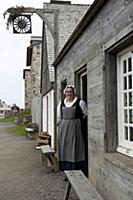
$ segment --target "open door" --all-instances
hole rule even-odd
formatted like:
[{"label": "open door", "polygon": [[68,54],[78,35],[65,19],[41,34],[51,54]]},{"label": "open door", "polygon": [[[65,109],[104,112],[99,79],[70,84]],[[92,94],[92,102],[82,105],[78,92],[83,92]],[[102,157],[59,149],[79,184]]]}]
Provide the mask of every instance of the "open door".
[{"label": "open door", "polygon": [[87,73],[86,72],[80,75],[80,83],[81,87],[80,85],[80,90],[81,96],[80,94],[82,100],[83,99],[86,103],[87,105]]},{"label": "open door", "polygon": [[[82,69],[75,73],[76,83],[76,87],[77,95],[86,102],[87,105],[87,75],[86,66],[82,68]],[[88,177],[88,134],[87,117],[83,120],[82,120],[81,124],[82,126],[82,130],[85,146],[85,151],[86,167],[86,173]]]},{"label": "open door", "polygon": [[[85,153],[86,165],[86,169],[87,167],[86,171],[87,177],[88,175],[88,131],[87,120],[87,116],[84,120],[83,118],[82,125],[83,129],[82,131],[84,139],[85,145]],[[83,99],[86,103],[87,105],[87,73],[85,72],[86,73],[81,73],[80,76],[80,93],[81,99]]]}]

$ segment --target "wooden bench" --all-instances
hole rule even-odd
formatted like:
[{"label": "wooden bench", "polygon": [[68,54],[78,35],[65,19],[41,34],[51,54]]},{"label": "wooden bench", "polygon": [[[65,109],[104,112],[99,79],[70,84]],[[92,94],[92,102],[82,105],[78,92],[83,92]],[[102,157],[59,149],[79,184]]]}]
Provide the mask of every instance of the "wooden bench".
[{"label": "wooden bench", "polygon": [[40,147],[42,158],[42,162],[44,166],[46,174],[47,172],[48,174],[48,167],[49,163],[51,165],[53,170],[56,172],[58,171],[57,158],[56,160],[55,154],[55,150],[48,145],[41,145]]},{"label": "wooden bench", "polygon": [[40,133],[39,133],[37,141],[37,145],[38,147],[42,145],[51,145],[51,136],[46,132],[42,132]]},{"label": "wooden bench", "polygon": [[73,188],[76,194],[79,199],[80,200],[103,200],[103,199],[91,183],[87,177],[83,174],[81,170],[67,170],[69,171],[64,171],[66,176],[68,180],[68,183],[64,198],[64,200],[68,200],[69,198],[70,190],[71,192],[71,187]]},{"label": "wooden bench", "polygon": [[35,123],[30,123],[30,125],[29,123],[25,129],[26,131],[26,136],[30,138],[33,136],[33,133],[38,132],[38,125]]}]

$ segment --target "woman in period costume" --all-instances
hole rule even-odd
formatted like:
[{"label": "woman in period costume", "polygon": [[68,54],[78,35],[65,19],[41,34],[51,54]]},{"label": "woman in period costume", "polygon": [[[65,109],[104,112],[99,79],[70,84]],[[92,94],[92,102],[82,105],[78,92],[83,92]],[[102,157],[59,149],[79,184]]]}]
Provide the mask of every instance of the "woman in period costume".
[{"label": "woman in period costume", "polygon": [[58,146],[59,166],[61,171],[68,170],[81,170],[86,174],[85,150],[85,145],[82,131],[81,130],[81,122],[83,118],[87,115],[87,110],[86,103],[75,95],[75,90],[73,85],[67,85],[64,91],[65,97],[63,101],[58,104],[57,111],[57,118],[59,126],[58,129]]}]

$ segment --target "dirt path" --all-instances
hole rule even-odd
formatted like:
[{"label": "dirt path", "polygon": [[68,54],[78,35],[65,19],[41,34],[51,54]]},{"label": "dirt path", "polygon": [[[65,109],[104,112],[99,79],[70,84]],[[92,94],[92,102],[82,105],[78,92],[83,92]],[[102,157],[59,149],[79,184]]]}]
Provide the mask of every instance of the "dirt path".
[{"label": "dirt path", "polygon": [[45,174],[42,164],[39,150],[36,150],[35,147],[36,143],[32,140],[30,140],[23,136],[18,136],[11,134],[7,133],[7,127],[13,125],[10,123],[0,123],[0,200],[63,200],[64,193],[66,186],[66,182],[62,182],[63,174],[59,172],[57,173],[52,172],[48,174]]}]

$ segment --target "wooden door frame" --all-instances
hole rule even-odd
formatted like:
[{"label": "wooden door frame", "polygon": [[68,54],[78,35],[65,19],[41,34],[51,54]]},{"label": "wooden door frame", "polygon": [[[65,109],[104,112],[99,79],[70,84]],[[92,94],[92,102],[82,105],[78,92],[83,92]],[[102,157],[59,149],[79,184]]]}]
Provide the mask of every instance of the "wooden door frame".
[{"label": "wooden door frame", "polygon": [[[82,84],[83,84],[82,80],[83,76],[87,75],[87,65],[84,66],[77,71],[75,73],[75,84],[77,96],[82,99],[83,96],[82,87],[83,89]],[[86,167],[88,172],[89,166],[88,168],[88,121],[86,117],[86,121],[83,122],[85,126],[86,123],[86,134],[84,134],[85,144],[85,148],[86,148],[85,152],[86,162]],[[86,93],[87,96],[85,97],[87,98],[88,95],[87,95],[87,90]],[[90,175],[86,172],[88,175],[88,176]],[[87,89],[87,86],[86,87]]]}]

